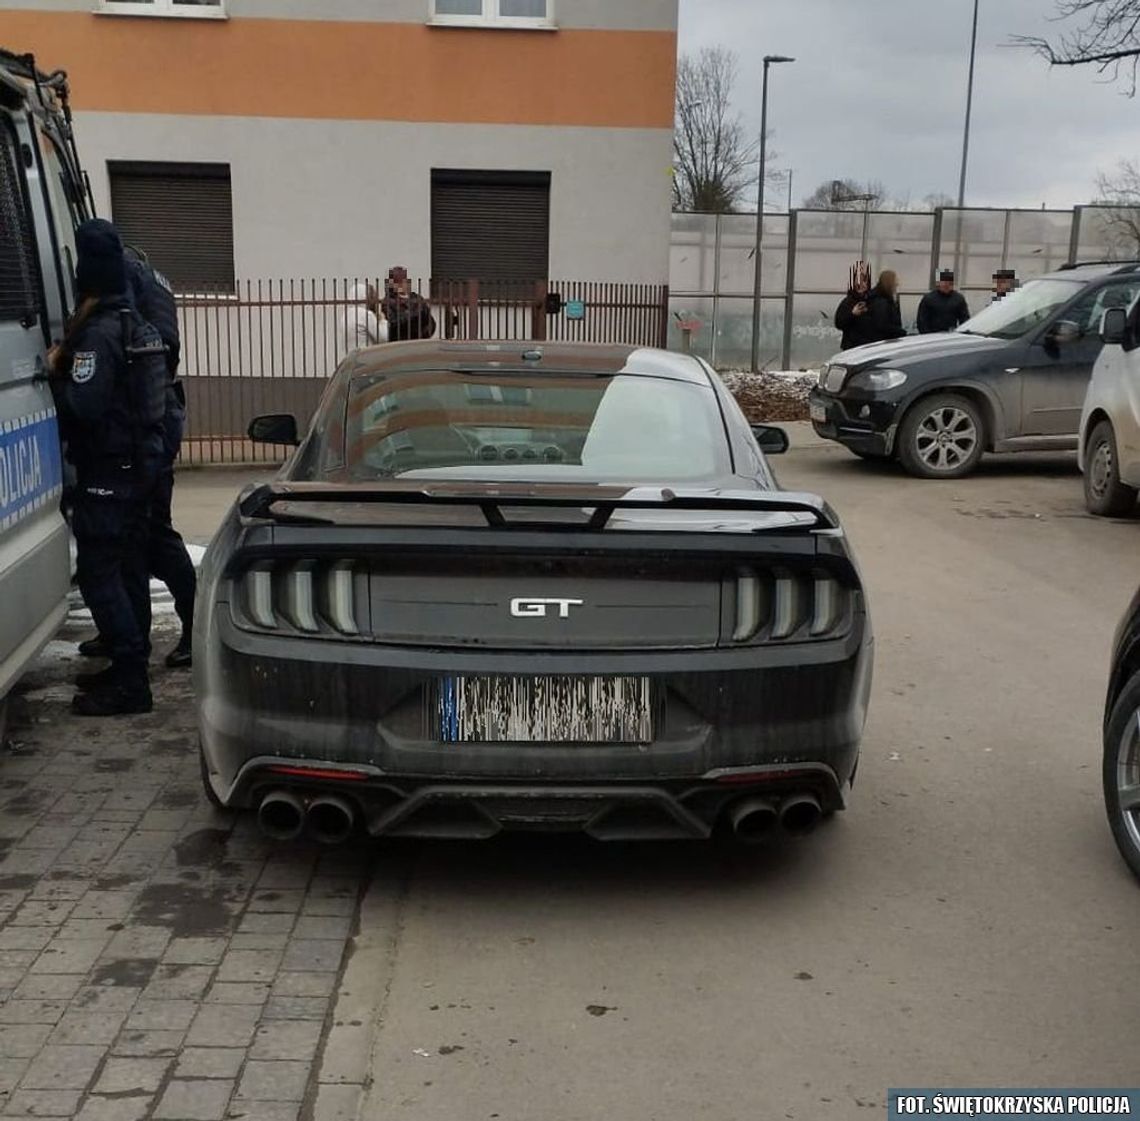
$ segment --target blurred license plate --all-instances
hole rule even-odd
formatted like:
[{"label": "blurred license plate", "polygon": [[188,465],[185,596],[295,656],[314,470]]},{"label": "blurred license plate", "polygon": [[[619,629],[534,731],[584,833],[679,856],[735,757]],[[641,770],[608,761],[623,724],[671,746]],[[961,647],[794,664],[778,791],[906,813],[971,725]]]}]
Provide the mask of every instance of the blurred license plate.
[{"label": "blurred license plate", "polygon": [[812,401],[809,405],[809,416],[812,421],[823,423],[827,421],[827,410],[823,403]]},{"label": "blurred license plate", "polygon": [[653,740],[650,678],[642,677],[488,676],[484,677],[446,677],[438,683],[437,711],[441,741],[452,743],[541,743],[644,744]]}]

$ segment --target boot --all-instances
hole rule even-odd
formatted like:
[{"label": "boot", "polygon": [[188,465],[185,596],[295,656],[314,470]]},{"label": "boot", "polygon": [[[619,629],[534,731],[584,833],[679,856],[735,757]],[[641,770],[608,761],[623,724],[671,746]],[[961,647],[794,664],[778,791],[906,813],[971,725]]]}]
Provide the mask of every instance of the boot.
[{"label": "boot", "polygon": [[165,659],[165,665],[169,668],[175,669],[180,668],[189,668],[192,664],[192,639],[189,631],[184,630],[178,643],[167,655]]},{"label": "boot", "polygon": [[131,666],[113,666],[111,676],[105,684],[89,692],[80,692],[72,699],[72,711],[79,716],[100,717],[150,713],[153,708],[153,700],[145,665]]},{"label": "boot", "polygon": [[118,678],[113,666],[91,673],[78,674],[75,681],[76,689],[83,693],[94,692],[116,685]]},{"label": "boot", "polygon": [[109,645],[100,634],[93,638],[82,642],[78,646],[78,654],[83,657],[92,658],[106,658],[110,656]]}]

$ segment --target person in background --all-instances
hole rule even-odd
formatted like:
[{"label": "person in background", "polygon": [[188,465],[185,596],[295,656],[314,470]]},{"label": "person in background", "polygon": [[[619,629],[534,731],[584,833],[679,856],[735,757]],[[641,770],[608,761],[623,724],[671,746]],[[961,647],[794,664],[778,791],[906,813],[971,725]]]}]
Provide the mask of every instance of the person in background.
[{"label": "person in background", "polygon": [[919,334],[926,334],[952,331],[970,318],[970,313],[965,297],[955,289],[955,276],[952,270],[942,270],[939,275],[937,286],[925,295],[920,303],[917,315],[917,329]]},{"label": "person in background", "polygon": [[834,319],[836,328],[842,332],[841,349],[845,350],[874,341],[872,336],[867,301],[871,288],[871,268],[865,261],[857,261],[849,270],[848,292],[837,308]]},{"label": "person in background", "polygon": [[77,543],[77,581],[112,660],[107,670],[79,676],[72,709],[81,716],[107,716],[150,712],[153,705],[148,676],[150,600],[146,547],[149,507],[164,454],[165,395],[168,379],[165,348],[157,331],[138,314],[128,294],[129,282],[121,240],[113,225],[101,219],[84,222],[76,231],[78,308],[61,343],[49,352],[49,366],[62,437],[77,476],[71,526]]},{"label": "person in background", "polygon": [[389,342],[389,324],[381,309],[381,302],[376,285],[358,281],[349,291],[347,297],[348,303],[341,326],[341,336],[348,351]]},{"label": "person in background", "polygon": [[385,297],[381,304],[381,309],[389,324],[389,337],[392,342],[430,339],[436,331],[436,323],[429,304],[422,296],[412,290],[406,268],[395,265],[388,273]]},{"label": "person in background", "polygon": [[897,274],[892,270],[883,270],[876,285],[867,296],[867,317],[869,321],[868,333],[872,336],[869,341],[880,342],[905,337],[907,333],[902,325],[898,294],[899,283]]},{"label": "person in background", "polygon": [[1007,269],[1003,269],[995,272],[992,277],[994,294],[991,302],[995,304],[1016,288],[1016,271]]},{"label": "person in background", "polygon": [[[156,329],[165,347],[165,359],[169,377],[165,395],[164,454],[149,512],[148,560],[149,574],[166,585],[171,594],[181,626],[180,640],[165,658],[168,668],[187,668],[192,663],[192,632],[196,587],[196,573],[184,541],[172,524],[172,500],[174,484],[174,464],[180,452],[186,416],[185,389],[177,377],[180,362],[181,344],[176,301],[171,283],[150,265],[144,252],[128,245],[125,254],[130,298],[139,315]],[[78,651],[84,657],[101,658],[110,656],[108,644],[102,634],[79,644]]]}]

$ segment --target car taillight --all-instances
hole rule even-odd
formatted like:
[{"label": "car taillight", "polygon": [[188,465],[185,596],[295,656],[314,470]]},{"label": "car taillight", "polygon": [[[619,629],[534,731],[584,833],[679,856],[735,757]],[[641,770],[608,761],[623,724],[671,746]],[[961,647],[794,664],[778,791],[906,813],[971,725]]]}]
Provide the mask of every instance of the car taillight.
[{"label": "car taillight", "polygon": [[735,614],[731,639],[734,644],[797,641],[835,637],[848,628],[851,606],[851,594],[836,578],[824,573],[804,573],[781,570],[761,572],[751,569],[742,569],[737,572],[735,582]]},{"label": "car taillight", "polygon": [[356,603],[356,576],[353,564],[347,561],[330,564],[305,559],[286,563],[258,563],[247,570],[238,580],[240,591],[236,613],[239,622],[256,629],[299,633],[304,635],[335,634],[355,636],[360,634]]}]

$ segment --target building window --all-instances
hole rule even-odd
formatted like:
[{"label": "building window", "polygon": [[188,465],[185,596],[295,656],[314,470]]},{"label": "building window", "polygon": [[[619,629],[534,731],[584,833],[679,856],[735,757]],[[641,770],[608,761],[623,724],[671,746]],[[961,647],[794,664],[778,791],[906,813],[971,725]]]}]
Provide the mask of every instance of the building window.
[{"label": "building window", "polygon": [[233,292],[234,288],[233,224],[230,167],[224,164],[112,162],[108,164],[113,219],[125,243],[143,250],[152,264],[165,274],[179,293]]},{"label": "building window", "polygon": [[225,0],[96,0],[96,12],[104,14],[222,19],[226,17]]},{"label": "building window", "polygon": [[524,287],[549,278],[550,203],[551,173],[453,170],[432,170],[432,275],[434,281],[462,281],[517,282]]},{"label": "building window", "polygon": [[554,0],[432,0],[432,22],[439,25],[456,26],[550,29],[554,27]]}]

